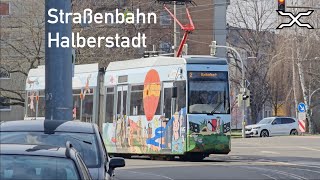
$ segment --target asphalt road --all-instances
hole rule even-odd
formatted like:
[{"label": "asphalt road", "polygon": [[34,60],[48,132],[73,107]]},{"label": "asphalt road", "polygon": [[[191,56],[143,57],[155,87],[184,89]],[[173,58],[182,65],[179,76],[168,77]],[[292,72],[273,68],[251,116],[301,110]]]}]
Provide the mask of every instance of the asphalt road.
[{"label": "asphalt road", "polygon": [[200,179],[284,179],[295,179],[299,180],[314,179],[320,179],[320,136],[295,136],[291,137],[280,137],[258,138],[236,139],[232,139],[232,152],[227,155],[212,155],[201,162],[168,161],[154,160],[150,160],[146,158],[142,158],[126,159],[126,167],[116,170],[116,179],[123,180],[141,179],[156,180],[161,179],[165,180]]}]

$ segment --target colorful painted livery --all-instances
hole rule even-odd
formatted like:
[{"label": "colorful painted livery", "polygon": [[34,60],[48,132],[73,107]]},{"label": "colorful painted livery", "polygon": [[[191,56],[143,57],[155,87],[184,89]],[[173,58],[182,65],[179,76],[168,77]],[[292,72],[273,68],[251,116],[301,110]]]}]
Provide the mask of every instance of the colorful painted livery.
[{"label": "colorful painted livery", "polygon": [[197,160],[202,159],[210,154],[228,154],[230,151],[230,121],[231,121],[230,110],[228,64],[226,60],[209,56],[187,56],[180,58],[158,56],[155,57],[115,62],[111,62],[106,70],[104,82],[106,94],[105,95],[105,111],[103,127],[103,136],[108,153],[126,156],[136,155],[163,156],[171,158],[175,156],[192,160]]}]

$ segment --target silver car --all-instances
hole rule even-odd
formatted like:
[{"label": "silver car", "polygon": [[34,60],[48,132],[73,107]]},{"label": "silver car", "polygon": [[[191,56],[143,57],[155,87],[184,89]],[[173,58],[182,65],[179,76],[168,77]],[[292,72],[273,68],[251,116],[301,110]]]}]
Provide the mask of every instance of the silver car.
[{"label": "silver car", "polygon": [[64,147],[67,141],[70,141],[74,147],[79,153],[88,168],[92,178],[96,180],[111,179],[113,178],[115,168],[125,166],[125,162],[123,158],[113,157],[115,158],[110,158],[106,150],[100,133],[96,124],[76,121],[67,121],[45,120],[23,120],[21,121],[14,121],[2,122],[0,125],[0,142],[3,144],[23,144],[46,145]]}]

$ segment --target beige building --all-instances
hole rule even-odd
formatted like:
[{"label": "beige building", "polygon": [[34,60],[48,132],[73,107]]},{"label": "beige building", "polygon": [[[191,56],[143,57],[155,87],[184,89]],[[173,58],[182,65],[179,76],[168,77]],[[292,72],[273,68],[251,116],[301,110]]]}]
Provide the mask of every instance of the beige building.
[{"label": "beige building", "polygon": [[2,0],[0,3],[0,22],[1,29],[0,34],[1,36],[0,47],[0,117],[1,121],[23,119],[24,115],[25,97],[25,87],[26,79],[29,68],[33,68],[44,62],[44,38],[43,34],[44,28],[44,18],[43,14],[44,5],[41,1],[35,0],[30,0],[26,1],[20,0]]}]

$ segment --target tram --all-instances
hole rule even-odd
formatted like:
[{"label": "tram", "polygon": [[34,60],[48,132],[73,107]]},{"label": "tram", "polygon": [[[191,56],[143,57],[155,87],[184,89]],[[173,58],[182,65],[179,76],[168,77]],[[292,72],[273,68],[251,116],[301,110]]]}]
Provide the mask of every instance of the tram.
[{"label": "tram", "polygon": [[[100,127],[106,148],[110,154],[127,157],[134,155],[148,155],[152,157],[163,157],[172,158],[176,156],[187,159],[200,160],[212,154],[228,154],[231,148],[230,141],[230,128],[231,124],[228,63],[225,59],[209,56],[194,56],[172,57],[159,56],[123,61],[111,62],[103,73],[99,73],[98,64],[92,64],[76,65],[72,83],[73,91],[73,118],[80,121],[97,123]],[[26,102],[25,119],[44,119],[45,98],[44,94],[45,82],[44,66],[40,66],[36,69],[30,70],[26,83],[26,91],[27,95]]]},{"label": "tram", "polygon": [[[99,97],[98,94],[98,80],[99,70],[97,62],[96,64],[90,64],[76,65],[74,71],[74,75],[72,79],[73,97],[73,120],[80,120],[86,122],[98,123],[98,107],[97,102]],[[24,120],[30,120],[45,119],[45,66],[38,66],[38,68],[30,70],[26,81],[26,90],[25,113]]]},{"label": "tram", "polygon": [[145,58],[125,61],[111,62],[106,70],[104,82],[105,88],[105,102],[104,121],[102,130],[104,142],[109,153],[126,156],[136,155],[163,156],[170,158],[177,156],[184,158],[196,160],[200,160],[212,154],[228,154],[231,148],[230,141],[230,126],[231,121],[230,110],[229,80],[228,75],[228,65],[227,60],[210,56],[165,57],[159,56],[157,57]]}]

